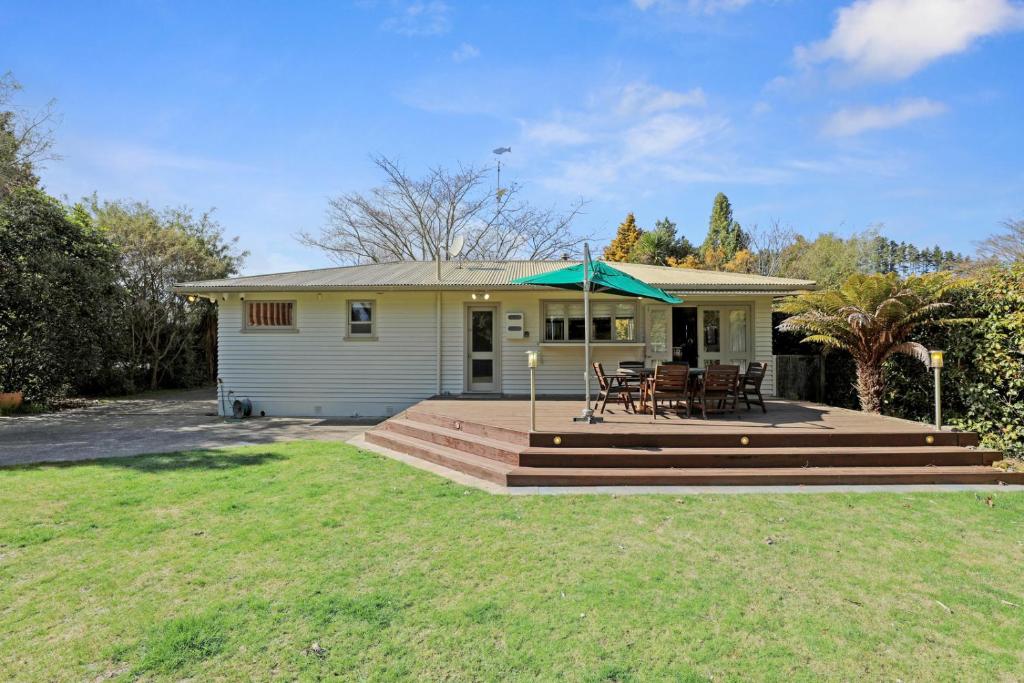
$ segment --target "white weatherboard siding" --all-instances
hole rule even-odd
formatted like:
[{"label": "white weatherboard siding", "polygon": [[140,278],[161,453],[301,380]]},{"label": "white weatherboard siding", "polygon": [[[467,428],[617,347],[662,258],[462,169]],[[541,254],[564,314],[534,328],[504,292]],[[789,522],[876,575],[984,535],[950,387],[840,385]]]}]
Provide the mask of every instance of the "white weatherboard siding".
[{"label": "white weatherboard siding", "polygon": [[[256,414],[298,416],[382,416],[392,414],[437,393],[437,292],[420,290],[374,292],[354,291],[246,293],[247,300],[294,300],[297,332],[243,331],[243,306],[236,292],[218,300],[220,376],[235,398],[250,398]],[[473,301],[469,291],[442,292],[442,393],[459,394],[466,392],[465,374],[467,310],[470,305],[491,305],[496,308],[501,393],[513,395],[528,394],[530,384],[525,352],[539,349],[542,361],[537,373],[539,394],[583,395],[583,348],[542,344],[542,301],[579,299],[579,293],[554,291],[491,291],[489,301]],[[772,360],[771,295],[719,295],[683,296],[686,305],[747,305],[752,313],[752,359],[770,363],[763,389],[766,394],[774,394],[774,364]],[[620,360],[644,360],[645,302],[638,302],[637,345],[592,345],[592,357],[612,371]],[[348,300],[375,300],[376,340],[345,340]],[[502,332],[505,312],[523,311],[529,339],[507,340]],[[624,301],[618,297],[595,295],[595,300]]]},{"label": "white weatherboard siding", "polygon": [[[243,331],[243,305],[235,293],[219,303],[219,373],[224,383],[224,391],[234,391],[234,398],[250,398],[255,414],[298,416],[380,416],[396,413],[414,403],[436,393],[435,294],[431,292],[362,292],[349,292],[248,294],[247,300],[294,300],[297,332]],[[347,300],[376,300],[376,340],[346,340]]]}]

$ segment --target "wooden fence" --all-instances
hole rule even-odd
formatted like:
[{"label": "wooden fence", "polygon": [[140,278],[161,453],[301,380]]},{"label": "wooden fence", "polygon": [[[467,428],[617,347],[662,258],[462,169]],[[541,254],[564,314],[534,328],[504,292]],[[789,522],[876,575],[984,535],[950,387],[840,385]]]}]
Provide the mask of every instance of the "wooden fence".
[{"label": "wooden fence", "polygon": [[776,363],[776,396],[786,399],[808,401],[822,403],[825,398],[825,369],[823,358],[819,355],[776,355],[775,359]]}]

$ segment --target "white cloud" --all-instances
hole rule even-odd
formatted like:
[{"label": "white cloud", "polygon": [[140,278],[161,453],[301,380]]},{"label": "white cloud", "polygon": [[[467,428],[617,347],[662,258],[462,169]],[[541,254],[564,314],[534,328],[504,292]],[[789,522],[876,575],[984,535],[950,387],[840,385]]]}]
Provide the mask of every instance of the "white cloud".
[{"label": "white cloud", "polygon": [[627,156],[633,158],[658,157],[674,153],[686,144],[699,140],[722,125],[720,121],[703,119],[675,114],[660,114],[626,130],[624,138],[627,148]]},{"label": "white cloud", "polygon": [[524,125],[524,133],[527,138],[545,145],[555,145],[570,146],[584,144],[591,141],[592,137],[589,133],[581,129],[556,121],[548,121]]},{"label": "white cloud", "polygon": [[451,56],[452,60],[459,63],[474,59],[480,56],[480,50],[475,46],[469,43],[464,42],[455,50],[453,52]]},{"label": "white cloud", "polygon": [[823,129],[826,134],[837,137],[847,137],[857,135],[863,132],[898,127],[919,119],[940,115],[948,109],[944,104],[925,98],[907,99],[892,105],[840,109],[829,118]]},{"label": "white cloud", "polygon": [[683,91],[666,89],[644,81],[637,81],[592,93],[579,108],[560,111],[545,119],[521,122],[524,149],[541,155],[550,154],[551,172],[540,180],[545,186],[563,192],[578,192],[591,196],[598,192],[636,191],[657,182],[675,182],[711,175],[721,177],[721,169],[705,170],[700,161],[695,161],[697,154],[728,127],[728,121],[720,115],[701,110],[707,98],[700,88]]},{"label": "white cloud", "polygon": [[702,89],[696,88],[686,91],[678,91],[662,88],[643,81],[635,81],[619,87],[605,89],[591,96],[586,106],[578,110],[558,113],[547,120],[522,122],[525,139],[548,145],[574,146],[590,143],[606,143],[610,141],[637,146],[643,154],[656,153],[658,149],[672,148],[693,137],[703,128],[700,124],[702,119],[684,116],[675,113],[684,108],[703,105],[706,99]]},{"label": "white cloud", "polygon": [[836,22],[829,37],[822,41],[795,49],[797,62],[806,65],[835,60],[847,65],[856,75],[867,78],[893,79],[904,78],[918,71],[937,59],[965,51],[978,39],[1000,32],[1024,28],[1024,6],[1011,0],[858,0],[838,11]]},{"label": "white cloud", "polygon": [[721,11],[733,11],[743,8],[754,0],[633,0],[633,5],[643,12],[655,7],[659,9],[670,11],[679,11],[684,10],[696,14],[714,14]]},{"label": "white cloud", "polygon": [[77,158],[98,168],[131,175],[142,174],[154,171],[174,171],[215,174],[226,173],[235,173],[254,170],[251,166],[231,161],[217,159],[151,147],[134,143],[108,140],[103,142],[93,141],[71,144],[69,155]]},{"label": "white cloud", "polygon": [[427,36],[447,33],[451,28],[451,7],[441,0],[432,0],[426,1],[418,0],[403,6],[397,14],[385,20],[381,27],[385,30],[408,36]]},{"label": "white cloud", "polygon": [[635,82],[624,87],[619,97],[618,109],[621,114],[628,115],[636,113],[643,114],[651,114],[678,109],[687,106],[703,106],[706,102],[706,97],[702,89],[698,87],[684,92],[663,89],[644,82]]}]

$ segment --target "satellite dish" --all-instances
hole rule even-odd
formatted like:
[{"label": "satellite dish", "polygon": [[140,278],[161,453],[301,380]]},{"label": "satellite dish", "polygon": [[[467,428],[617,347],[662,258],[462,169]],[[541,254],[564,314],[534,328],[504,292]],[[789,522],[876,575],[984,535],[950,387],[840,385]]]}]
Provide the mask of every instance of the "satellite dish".
[{"label": "satellite dish", "polygon": [[449,256],[452,258],[456,258],[461,252],[464,247],[465,241],[464,235],[458,233],[454,238],[448,250]]}]

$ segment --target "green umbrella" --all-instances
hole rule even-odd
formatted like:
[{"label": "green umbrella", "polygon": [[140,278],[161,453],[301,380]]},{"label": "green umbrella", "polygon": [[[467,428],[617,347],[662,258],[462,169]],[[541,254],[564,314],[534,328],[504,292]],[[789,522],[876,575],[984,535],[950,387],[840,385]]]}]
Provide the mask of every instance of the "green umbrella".
[{"label": "green umbrella", "polygon": [[585,267],[589,265],[586,275],[590,283],[590,291],[601,292],[623,296],[648,298],[670,304],[680,304],[682,300],[658,288],[652,286],[601,261],[592,261],[587,264],[583,263],[542,274],[514,279],[511,284],[540,285],[573,290],[584,290]]},{"label": "green umbrella", "polygon": [[610,266],[603,262],[593,262],[590,257],[589,245],[585,244],[583,263],[543,274],[514,279],[511,284],[551,286],[557,288],[583,291],[585,328],[585,379],[586,407],[578,421],[591,422],[597,421],[591,408],[590,373],[590,333],[589,292],[593,291],[625,296],[647,298],[671,304],[680,304],[682,300]]}]

